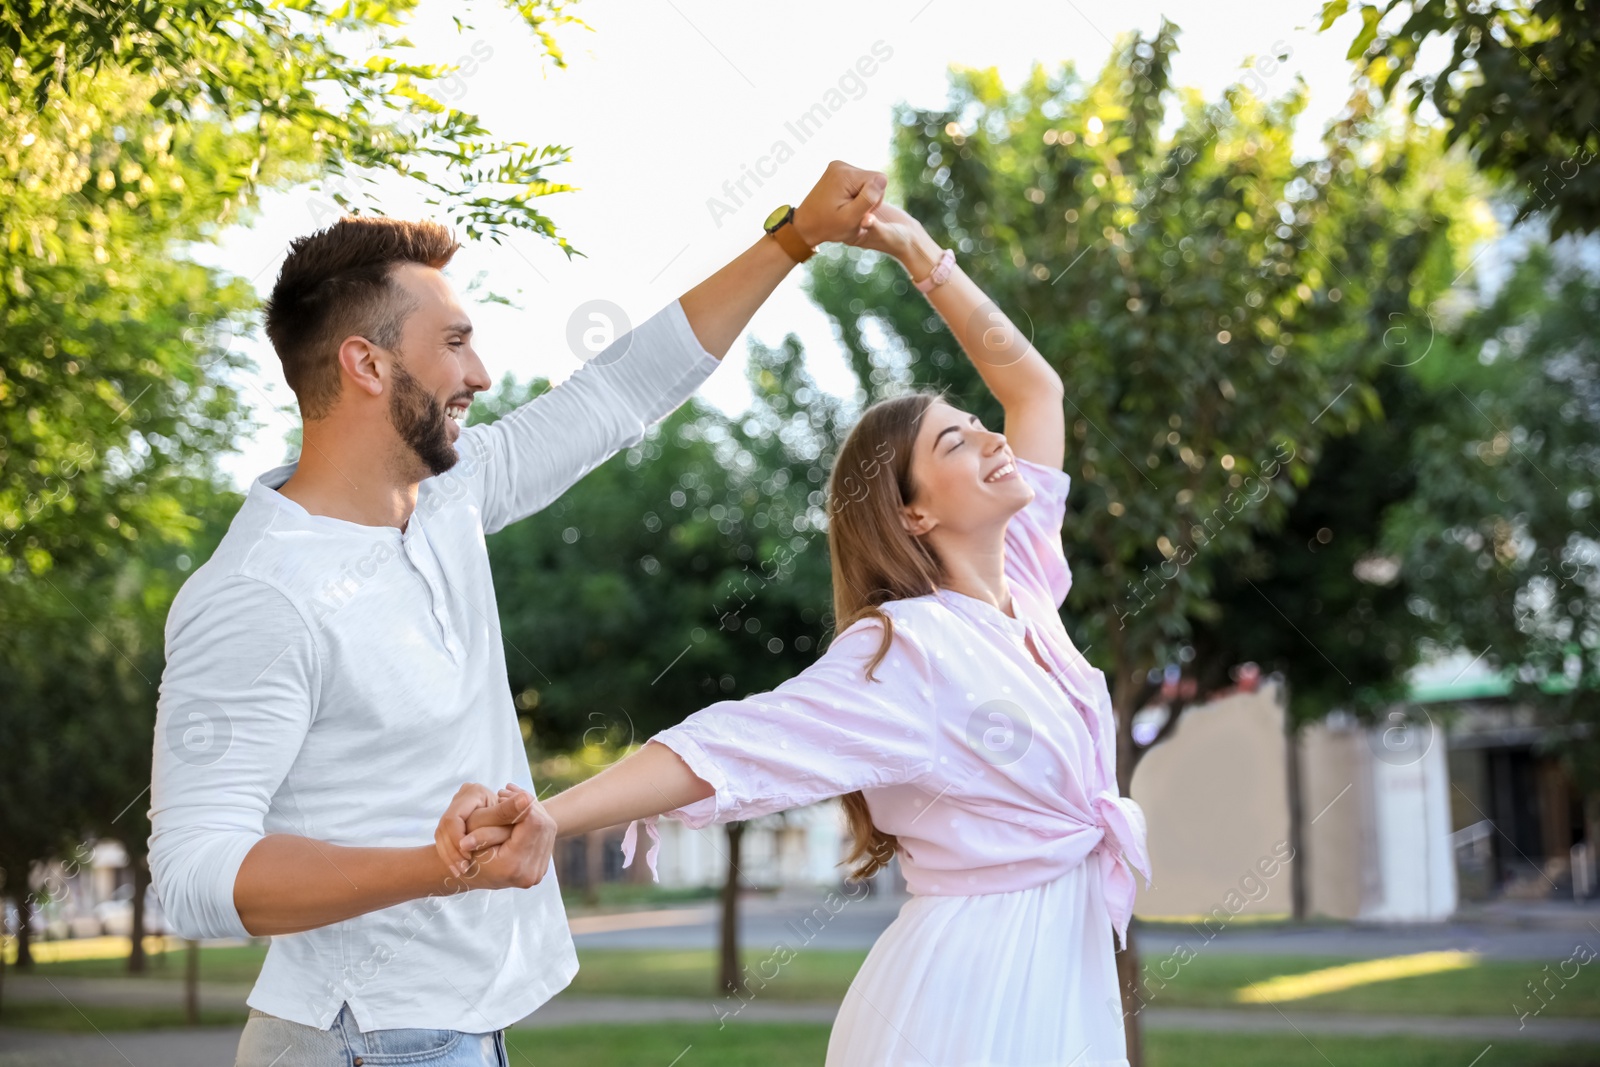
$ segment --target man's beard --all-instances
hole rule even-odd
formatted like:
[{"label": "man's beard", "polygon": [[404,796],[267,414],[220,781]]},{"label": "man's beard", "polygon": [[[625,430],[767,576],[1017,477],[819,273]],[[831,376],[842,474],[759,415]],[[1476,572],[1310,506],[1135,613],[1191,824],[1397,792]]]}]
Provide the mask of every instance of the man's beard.
[{"label": "man's beard", "polygon": [[402,440],[429,470],[431,475],[439,475],[452,468],[459,459],[449,435],[445,407],[396,360],[393,364],[393,389],[390,408],[391,421]]}]

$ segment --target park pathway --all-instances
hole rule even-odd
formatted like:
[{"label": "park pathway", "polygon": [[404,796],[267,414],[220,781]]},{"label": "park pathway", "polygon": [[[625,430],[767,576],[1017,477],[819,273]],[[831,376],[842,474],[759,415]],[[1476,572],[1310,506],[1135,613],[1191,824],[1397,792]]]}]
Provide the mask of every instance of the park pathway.
[{"label": "park pathway", "polygon": [[[1284,928],[1240,928],[1216,939],[1212,951],[1363,956],[1453,948],[1475,950],[1490,958],[1551,959],[1570,951],[1573,937],[1599,931],[1592,908],[1524,907],[1522,911],[1481,909],[1452,923],[1406,928],[1327,924]],[[1279,1008],[1202,1009],[1150,1007],[1143,1017],[1150,1030],[1384,1037],[1393,1035],[1480,1040],[1498,1045],[1529,1041],[1600,1045],[1600,1020],[1548,1017],[1530,1018],[1523,1027],[1509,1009],[1499,1016],[1359,1015]],[[0,1029],[0,1067],[214,1067],[232,1063],[239,1027],[102,1033],[89,1027],[78,1033]],[[838,1005],[755,1000],[743,1005],[720,998],[658,998],[561,995],[518,1025],[524,1029],[586,1024],[717,1023],[726,1012],[728,1025],[769,1022],[832,1023]],[[703,948],[714,944],[714,909],[701,905],[678,909],[572,918],[575,941],[589,948]],[[7,1003],[54,1000],[82,1006],[181,1004],[182,983],[163,979],[50,978],[8,971],[3,992]],[[840,915],[817,939],[817,948],[866,948],[892,919],[898,902],[867,901]],[[755,945],[780,934],[809,903],[803,896],[749,902],[743,922],[745,943]],[[199,995],[204,1009],[243,1012],[249,985],[202,982]],[[1141,946],[1150,954],[1195,936],[1190,928],[1158,925],[1141,931]]]},{"label": "park pathway", "polygon": [[[1150,1009],[1144,1014],[1148,1029],[1240,1033],[1298,1033],[1304,1036],[1382,1036],[1405,1035],[1504,1042],[1533,1041],[1600,1045],[1600,1020],[1551,1018],[1531,1019],[1520,1029],[1515,1017],[1376,1016],[1300,1011]],[[0,1067],[214,1067],[231,1063],[239,1032],[237,1026],[176,1031],[54,1033],[0,1028]],[[612,1025],[666,1022],[715,1023],[726,1006],[706,999],[559,997],[518,1025],[522,1029],[597,1023]],[[831,1023],[837,1006],[823,1003],[762,1003],[757,999],[727,1020],[730,1025],[770,1022]]]}]

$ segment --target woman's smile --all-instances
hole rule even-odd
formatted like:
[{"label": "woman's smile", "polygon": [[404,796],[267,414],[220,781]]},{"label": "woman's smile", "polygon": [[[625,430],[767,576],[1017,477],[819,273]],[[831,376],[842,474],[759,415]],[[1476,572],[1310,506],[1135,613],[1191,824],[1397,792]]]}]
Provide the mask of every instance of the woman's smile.
[{"label": "woman's smile", "polygon": [[1006,459],[1003,464],[982,479],[986,483],[994,483],[1016,477],[1016,466],[1012,460]]}]

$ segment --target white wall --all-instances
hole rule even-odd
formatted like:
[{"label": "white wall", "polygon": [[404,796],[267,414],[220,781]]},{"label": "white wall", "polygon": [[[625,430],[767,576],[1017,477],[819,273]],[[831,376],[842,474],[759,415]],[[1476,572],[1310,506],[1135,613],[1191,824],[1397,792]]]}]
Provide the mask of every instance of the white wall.
[{"label": "white wall", "polygon": [[[1371,731],[1370,781],[1378,876],[1372,893],[1364,903],[1360,918],[1373,921],[1439,921],[1447,918],[1457,909],[1457,883],[1450,837],[1449,779],[1444,732],[1422,712],[1414,710],[1415,720],[1397,734],[1394,726],[1379,725]],[[1402,737],[1405,741],[1398,745],[1390,739]]]}]

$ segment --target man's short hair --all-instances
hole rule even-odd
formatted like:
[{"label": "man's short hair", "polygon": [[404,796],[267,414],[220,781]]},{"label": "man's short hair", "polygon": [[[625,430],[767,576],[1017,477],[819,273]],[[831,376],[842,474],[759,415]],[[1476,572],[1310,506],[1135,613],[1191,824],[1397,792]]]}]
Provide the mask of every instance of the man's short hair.
[{"label": "man's short hair", "polygon": [[323,230],[294,240],[265,307],[265,330],[282,363],[287,382],[298,398],[303,419],[326,417],[338,398],[340,383],[337,353],[345,338],[362,336],[381,348],[396,349],[413,303],[391,276],[396,264],[411,262],[442,269],[460,246],[449,229],[434,222],[397,220],[383,217],[345,217]]}]

